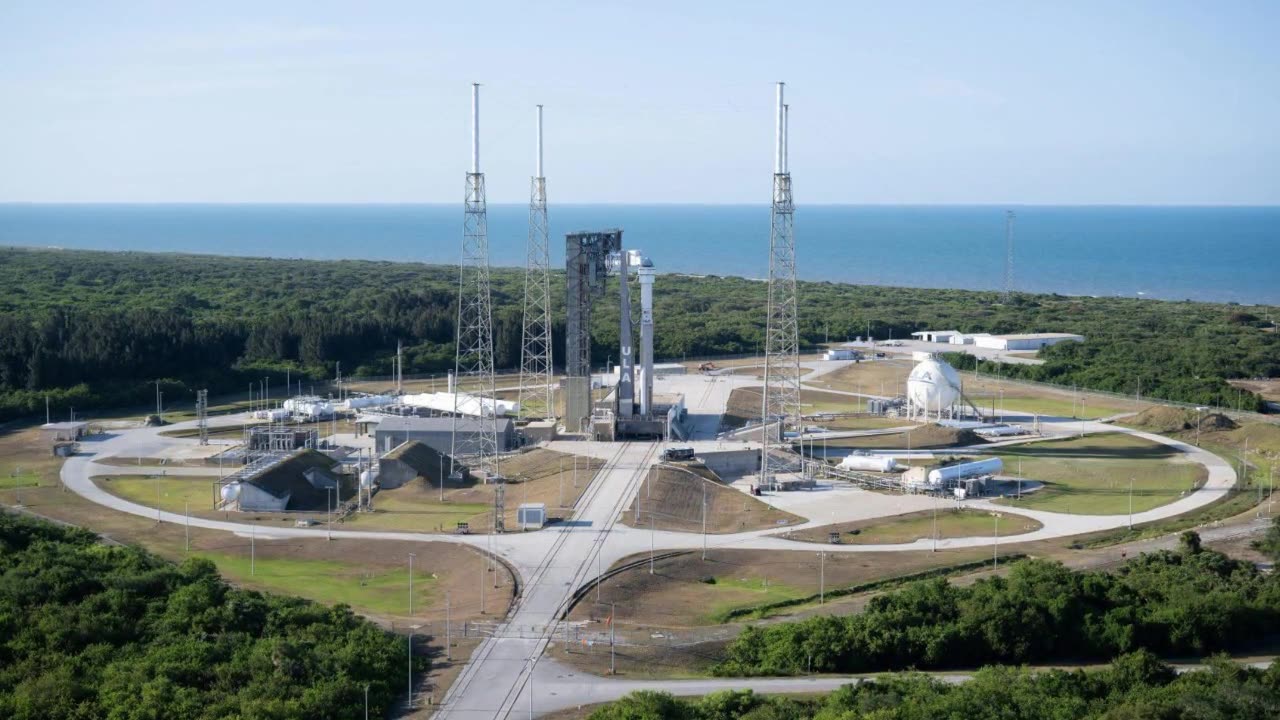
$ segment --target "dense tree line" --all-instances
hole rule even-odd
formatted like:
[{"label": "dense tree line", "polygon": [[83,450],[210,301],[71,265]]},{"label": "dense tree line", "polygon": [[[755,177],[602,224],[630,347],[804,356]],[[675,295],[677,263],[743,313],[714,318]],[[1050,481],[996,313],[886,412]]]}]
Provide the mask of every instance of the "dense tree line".
[{"label": "dense tree line", "polygon": [[[407,373],[441,372],[452,367],[456,316],[457,268],[406,263],[286,260],[205,256],[0,248],[0,419],[39,412],[48,393],[54,402],[83,408],[147,401],[154,380],[170,381],[169,397],[189,397],[194,389],[236,390],[266,374],[278,383],[287,370],[315,379],[332,377],[339,362],[345,375],[389,375],[397,341],[405,342]],[[801,341],[808,348],[869,333],[881,340],[941,326],[968,332],[1077,332],[1089,338],[1084,344],[1064,344],[1043,351],[1045,366],[983,367],[986,371],[1098,389],[1209,404],[1236,405],[1239,396],[1223,379],[1280,376],[1280,337],[1269,331],[1268,310],[1217,304],[1023,294],[1006,303],[993,292],[876,287],[817,282],[801,284]],[[763,340],[764,285],[742,278],[662,275],[655,294],[656,352],[666,359],[761,352]],[[519,364],[523,277],[517,269],[495,269],[492,275],[497,366],[509,369]],[[617,301],[614,293],[598,302],[593,324],[593,357],[600,366],[617,354]],[[553,277],[554,347],[563,359],[564,283],[560,272]]]},{"label": "dense tree line", "polygon": [[797,622],[747,628],[730,646],[715,672],[725,676],[798,674],[809,671],[850,673],[898,669],[974,667],[993,663],[1012,664],[1080,660],[1106,660],[1141,648],[1162,655],[1203,655],[1257,641],[1280,626],[1280,579],[1259,573],[1253,564],[1200,548],[1195,533],[1187,533],[1182,551],[1160,551],[1131,559],[1116,572],[1074,572],[1055,562],[1033,559],[1016,563],[1007,576],[984,579],[964,588],[941,579],[918,582],[872,599],[864,612],[847,617],[817,617]]},{"label": "dense tree line", "polygon": [[972,720],[1158,720],[1266,720],[1280,716],[1280,664],[1272,664],[1268,670],[1249,669],[1221,659],[1212,660],[1207,669],[1179,674],[1149,653],[1141,651],[1119,657],[1108,669],[1093,672],[1053,670],[1040,672],[997,666],[978,671],[971,680],[956,684],[917,674],[881,678],[845,687],[819,698],[793,698],[759,695],[750,691],[722,692],[697,699],[680,699],[665,693],[638,692],[594,711],[589,720],[936,720],[940,718]]},{"label": "dense tree line", "polygon": [[92,535],[5,513],[0,514],[0,717],[36,720],[71,718],[350,718],[363,716],[366,685],[371,717],[383,717],[402,687],[407,657],[406,644],[342,607],[328,608],[308,601],[230,588],[207,560],[189,559],[177,567],[136,548],[101,546]]}]

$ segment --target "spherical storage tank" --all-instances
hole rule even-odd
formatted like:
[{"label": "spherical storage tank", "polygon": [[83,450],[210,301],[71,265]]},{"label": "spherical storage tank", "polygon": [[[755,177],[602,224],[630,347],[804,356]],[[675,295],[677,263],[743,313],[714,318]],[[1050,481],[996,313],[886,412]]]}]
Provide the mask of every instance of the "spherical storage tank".
[{"label": "spherical storage tank", "polygon": [[240,484],[238,483],[230,483],[223,486],[219,492],[224,503],[232,503],[237,500],[241,490]]},{"label": "spherical storage tank", "polygon": [[955,369],[946,362],[936,358],[930,358],[919,363],[911,372],[907,381],[907,393],[909,401],[915,406],[931,412],[936,412],[947,409],[960,398],[960,378]]}]

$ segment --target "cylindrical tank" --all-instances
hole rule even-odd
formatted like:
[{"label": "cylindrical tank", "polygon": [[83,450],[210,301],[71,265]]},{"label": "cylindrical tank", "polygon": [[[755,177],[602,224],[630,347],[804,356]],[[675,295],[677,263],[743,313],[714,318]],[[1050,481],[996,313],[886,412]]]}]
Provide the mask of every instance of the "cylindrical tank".
[{"label": "cylindrical tank", "polygon": [[873,455],[855,455],[846,456],[841,462],[839,467],[848,470],[883,472],[892,472],[897,468],[897,464],[893,457]]},{"label": "cylindrical tank", "polygon": [[241,490],[240,482],[224,484],[220,490],[221,499],[225,503],[233,503],[237,501]]},{"label": "cylindrical tank", "polygon": [[910,402],[915,406],[930,412],[938,412],[950,408],[960,397],[960,379],[956,371],[946,362],[936,358],[930,358],[919,363],[911,372],[907,381],[907,392]]},{"label": "cylindrical tank", "polygon": [[1003,467],[1001,458],[988,459],[958,464],[932,470],[928,473],[928,481],[930,485],[940,485],[946,482],[985,475],[991,475],[999,473]]},{"label": "cylindrical tank", "polygon": [[376,481],[378,472],[373,469],[367,469],[360,473],[360,487],[363,489],[369,489]]}]

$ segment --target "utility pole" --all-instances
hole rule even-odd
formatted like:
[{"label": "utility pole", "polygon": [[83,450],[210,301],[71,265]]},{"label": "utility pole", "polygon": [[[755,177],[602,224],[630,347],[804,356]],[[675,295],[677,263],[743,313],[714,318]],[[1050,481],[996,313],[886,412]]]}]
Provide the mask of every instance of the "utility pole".
[{"label": "utility pole", "polygon": [[414,598],[413,591],[413,565],[416,554],[414,553],[409,553],[408,589],[408,614],[411,618],[413,615],[413,602]]},{"label": "utility pole", "polygon": [[1133,530],[1133,499],[1134,479],[1131,475],[1129,486],[1128,511],[1128,529]]},{"label": "utility pole", "polygon": [[820,562],[820,605],[825,604],[825,550],[819,552]]},{"label": "utility pole", "polygon": [[615,654],[615,646],[616,636],[615,632],[616,624],[616,607],[615,603],[611,603],[610,620],[610,675],[616,675]]},{"label": "utility pole", "polygon": [[251,576],[255,575],[256,567],[256,523],[251,526]]},{"label": "utility pole", "polygon": [[185,551],[189,553],[190,551],[190,525],[189,521],[190,519],[189,502],[184,502],[185,530]]},{"label": "utility pole", "polygon": [[1010,210],[1006,212],[1006,229],[1005,227],[1006,241],[1005,284],[1004,295],[1004,301],[1007,302],[1011,300],[1014,289],[1014,230],[1015,216],[1014,211]]},{"label": "utility pole", "polygon": [[992,513],[994,520],[993,543],[993,570],[998,568],[998,522],[1000,518],[1000,513]]},{"label": "utility pole", "polygon": [[451,609],[450,596],[448,591],[446,591],[446,660],[451,662]]},{"label": "utility pole", "polygon": [[654,517],[651,512],[650,518],[651,532],[650,536],[651,542],[651,548],[649,568],[649,574],[654,575],[654,563],[655,545],[654,534],[655,532]]},{"label": "utility pole", "polygon": [[706,497],[705,480],[703,485],[702,510],[702,560],[706,561],[707,541],[707,501]]}]

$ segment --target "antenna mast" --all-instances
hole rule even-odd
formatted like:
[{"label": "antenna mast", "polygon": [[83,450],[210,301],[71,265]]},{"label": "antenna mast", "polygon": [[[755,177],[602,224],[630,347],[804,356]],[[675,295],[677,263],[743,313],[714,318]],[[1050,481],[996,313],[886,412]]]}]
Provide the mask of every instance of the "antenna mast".
[{"label": "antenna mast", "polygon": [[531,180],[531,191],[524,300],[524,316],[519,395],[519,418],[537,417],[547,418],[555,416],[553,402],[553,374],[550,304],[550,265],[546,189],[543,167],[543,105],[537,105],[536,174]]},{"label": "antenna mast", "polygon": [[[776,474],[782,464],[772,451],[785,449],[784,433],[787,426],[801,430],[797,284],[791,180],[788,167],[788,107],[784,102],[784,82],[777,84],[775,154],[772,201],[765,357],[765,374],[762,392],[762,449],[760,486],[771,489],[777,486]],[[771,421],[777,421],[776,434],[768,429]]]},{"label": "antenna mast", "polygon": [[[497,410],[494,372],[493,331],[484,175],[479,170],[479,83],[472,84],[472,146],[471,169],[466,176],[464,227],[459,275],[459,293],[451,442],[451,474],[453,460],[467,455],[471,468],[483,474],[486,482],[497,479]],[[475,429],[458,434],[460,407],[459,388],[463,385],[464,377],[472,380],[473,403],[468,402],[476,417]]]},{"label": "antenna mast", "polygon": [[1015,214],[1012,210],[1006,211],[1006,255],[1004,299],[1006,302],[1010,300],[1014,291],[1014,234]]}]

